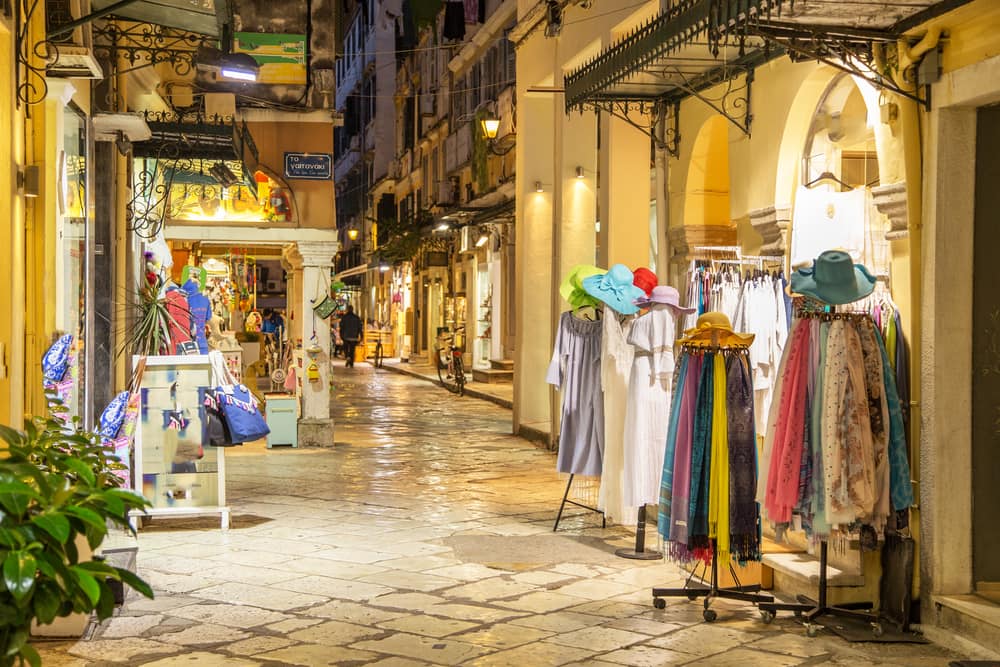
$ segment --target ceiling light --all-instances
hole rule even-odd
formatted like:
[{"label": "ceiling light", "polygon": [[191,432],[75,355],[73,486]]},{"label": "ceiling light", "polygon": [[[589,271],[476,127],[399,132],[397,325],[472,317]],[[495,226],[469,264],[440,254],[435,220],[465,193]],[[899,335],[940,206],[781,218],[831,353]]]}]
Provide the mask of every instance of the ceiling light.
[{"label": "ceiling light", "polygon": [[436,226],[434,231],[442,232],[446,231],[450,228],[449,227],[448,223],[444,222],[441,222]]},{"label": "ceiling light", "polygon": [[242,53],[224,55],[219,62],[219,73],[221,78],[247,82],[256,82],[259,74],[259,66],[255,59],[248,54]]}]

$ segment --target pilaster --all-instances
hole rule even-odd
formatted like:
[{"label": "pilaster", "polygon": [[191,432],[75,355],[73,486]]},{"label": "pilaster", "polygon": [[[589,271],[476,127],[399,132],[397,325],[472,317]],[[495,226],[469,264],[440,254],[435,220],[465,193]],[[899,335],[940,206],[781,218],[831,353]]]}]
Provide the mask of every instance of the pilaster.
[{"label": "pilaster", "polygon": [[788,232],[791,219],[791,207],[786,205],[782,206],[776,205],[749,211],[749,220],[752,227],[762,237],[763,241],[760,251],[760,255],[771,256],[784,256],[787,248]]},{"label": "pilaster", "polygon": [[890,224],[885,236],[889,241],[907,238],[909,234],[907,188],[905,180],[901,182],[874,187],[871,191],[873,196],[874,203],[879,212],[887,216]]}]

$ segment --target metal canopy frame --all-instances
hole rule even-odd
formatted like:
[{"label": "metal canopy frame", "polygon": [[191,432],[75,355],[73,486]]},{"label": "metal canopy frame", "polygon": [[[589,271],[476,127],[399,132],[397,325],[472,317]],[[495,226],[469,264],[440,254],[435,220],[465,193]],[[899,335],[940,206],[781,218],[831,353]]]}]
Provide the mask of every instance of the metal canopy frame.
[{"label": "metal canopy frame", "polygon": [[241,124],[218,117],[208,119],[198,116],[191,122],[170,114],[146,112],[145,119],[153,135],[150,139],[133,143],[132,154],[136,164],[142,159],[142,167],[136,171],[132,183],[132,198],[126,206],[126,223],[129,229],[143,238],[155,238],[168,216],[168,203],[172,187],[177,176],[194,171],[196,162],[203,160],[222,161],[240,161],[243,174],[243,183],[257,196],[255,175],[259,162],[259,153],[245,121]]},{"label": "metal canopy frame", "polygon": [[[758,66],[785,54],[794,60],[816,60],[869,81],[878,88],[889,90],[929,108],[929,93],[904,89],[889,74],[899,63],[879,57],[883,50],[891,53],[904,31],[971,0],[945,0],[924,5],[883,30],[820,24],[806,15],[796,22],[782,16],[782,9],[794,10],[795,0],[680,0],[565,77],[565,111],[596,109],[621,117],[648,133],[657,144],[675,156],[677,151],[676,120],[680,101],[692,96],[708,104],[748,136],[752,126],[751,93],[755,70]],[[657,132],[658,118],[666,118],[665,108],[672,108],[673,135],[667,142],[663,125]],[[630,108],[650,113],[654,118],[646,128],[627,117]],[[725,83],[727,88],[709,98],[707,91]],[[901,76],[913,76],[909,70]]]},{"label": "metal canopy frame", "polygon": [[117,68],[120,59],[126,61],[131,68],[144,67],[161,64],[169,64],[178,76],[186,76],[194,69],[198,48],[204,45],[210,45],[217,40],[210,36],[155,24],[108,21],[93,27],[95,53],[106,55],[113,68]]}]

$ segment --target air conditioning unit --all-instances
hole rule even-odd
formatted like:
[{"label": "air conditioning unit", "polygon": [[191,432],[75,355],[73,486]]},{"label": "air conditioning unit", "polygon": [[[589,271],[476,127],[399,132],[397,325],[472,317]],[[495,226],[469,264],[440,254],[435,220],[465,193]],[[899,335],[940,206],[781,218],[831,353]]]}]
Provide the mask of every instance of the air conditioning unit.
[{"label": "air conditioning unit", "polygon": [[475,252],[475,243],[477,239],[475,233],[475,227],[468,225],[460,229],[460,243],[459,252]]},{"label": "air conditioning unit", "polygon": [[[49,52],[50,60],[47,67],[47,75],[54,77],[100,79],[104,77],[103,70],[93,54],[92,24],[88,23],[74,29],[70,32],[59,35],[50,41]],[[47,32],[51,32],[72,21],[87,16],[91,13],[91,0],[59,0],[45,3]]]}]

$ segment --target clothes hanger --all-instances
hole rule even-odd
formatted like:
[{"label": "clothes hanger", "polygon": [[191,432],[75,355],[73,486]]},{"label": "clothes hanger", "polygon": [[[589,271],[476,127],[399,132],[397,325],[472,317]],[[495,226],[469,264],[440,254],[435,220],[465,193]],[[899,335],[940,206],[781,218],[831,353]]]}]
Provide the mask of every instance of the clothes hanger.
[{"label": "clothes hanger", "polygon": [[842,191],[850,190],[853,189],[851,185],[845,182],[829,171],[824,171],[819,176],[803,185],[807,188],[811,188],[824,181],[833,181],[841,186]]}]

